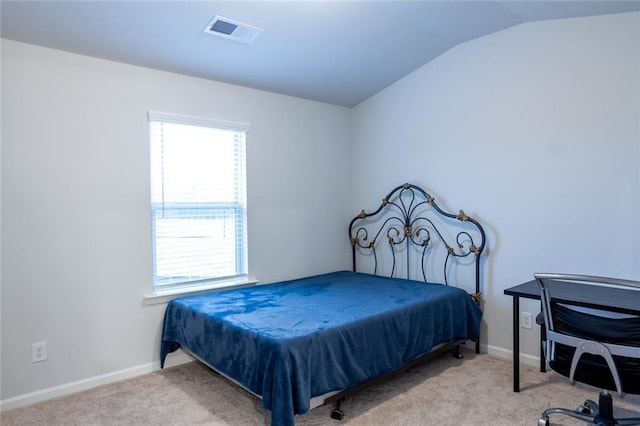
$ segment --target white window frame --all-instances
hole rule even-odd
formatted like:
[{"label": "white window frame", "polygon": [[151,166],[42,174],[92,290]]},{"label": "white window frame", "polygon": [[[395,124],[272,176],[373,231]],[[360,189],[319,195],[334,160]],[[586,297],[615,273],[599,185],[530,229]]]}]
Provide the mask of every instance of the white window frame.
[{"label": "white window frame", "polygon": [[[238,205],[243,213],[241,226],[244,232],[240,239],[244,245],[240,261],[243,265],[238,273],[229,276],[207,279],[172,283],[168,285],[156,285],[156,276],[155,230],[154,228],[156,210],[150,196],[150,210],[152,222],[152,254],[153,268],[152,293],[144,296],[146,303],[158,303],[166,301],[174,296],[228,288],[252,285],[257,282],[248,278],[248,266],[247,257],[248,251],[246,218],[247,214],[246,207],[246,157],[241,172],[240,170],[244,195]],[[147,116],[149,127],[149,144],[151,148],[151,128],[152,122],[162,122],[226,130],[248,134],[251,126],[245,123],[231,122],[199,117],[188,116],[154,111],[148,111]]]}]

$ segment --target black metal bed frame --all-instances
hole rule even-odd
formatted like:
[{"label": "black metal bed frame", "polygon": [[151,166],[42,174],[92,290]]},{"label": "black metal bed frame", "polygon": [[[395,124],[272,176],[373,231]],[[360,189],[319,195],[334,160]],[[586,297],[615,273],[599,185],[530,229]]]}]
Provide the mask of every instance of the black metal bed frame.
[{"label": "black metal bed frame", "polygon": [[[465,214],[461,209],[457,215],[443,211],[436,203],[432,196],[416,185],[406,183],[395,188],[383,199],[381,204],[375,211],[368,213],[363,210],[349,223],[349,236],[352,247],[352,267],[354,272],[358,270],[357,256],[373,258],[373,274],[399,277],[404,266],[404,279],[414,279],[416,272],[411,260],[417,259],[419,263],[418,272],[422,281],[448,284],[453,261],[470,258],[472,262],[475,290],[470,296],[480,305],[481,299],[480,270],[480,258],[486,244],[486,234],[479,222]],[[332,418],[340,420],[345,416],[340,407],[345,398],[371,385],[387,379],[449,351],[453,352],[454,357],[461,358],[460,346],[465,341],[455,341],[443,345],[434,350],[419,357],[393,371],[351,388],[342,391],[324,400],[324,404],[335,403],[335,407],[331,414]],[[435,276],[427,267],[427,258],[432,256],[439,249],[444,251],[441,278],[428,279]],[[385,246],[391,259],[391,266],[385,269]],[[479,353],[480,337],[475,342],[475,352]]]},{"label": "black metal bed frame", "polygon": [[[475,268],[474,272],[475,292],[472,296],[479,304],[481,291],[480,280],[480,260],[486,241],[486,235],[482,226],[461,209],[457,215],[443,211],[437,204],[432,196],[416,185],[406,183],[393,189],[382,201],[381,205],[373,212],[367,214],[364,210],[349,223],[349,236],[352,247],[352,261],[353,271],[357,270],[358,253],[362,256],[373,256],[373,275],[384,275],[383,264],[384,249],[387,248],[391,258],[390,276],[399,276],[403,265],[406,273],[405,279],[415,278],[415,267],[411,264],[414,259],[419,262],[420,279],[426,282],[440,282],[448,285],[452,264],[455,260],[471,257]],[[435,277],[434,271],[427,268],[427,257],[433,257],[439,248],[444,254],[441,277]],[[452,219],[462,222],[457,224]],[[477,245],[474,237],[479,240]],[[382,244],[385,239],[387,244]]]}]

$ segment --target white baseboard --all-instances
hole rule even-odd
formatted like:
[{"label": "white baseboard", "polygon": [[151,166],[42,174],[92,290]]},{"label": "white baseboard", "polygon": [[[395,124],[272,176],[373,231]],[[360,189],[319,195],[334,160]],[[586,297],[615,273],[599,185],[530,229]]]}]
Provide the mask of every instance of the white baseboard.
[{"label": "white baseboard", "polygon": [[[4,411],[25,406],[54,398],[68,395],[102,385],[119,381],[158,371],[160,370],[160,362],[157,361],[147,364],[97,376],[70,383],[65,384],[18,396],[0,401],[0,411]],[[179,365],[194,361],[181,350],[168,355],[165,364],[165,368]]]},{"label": "white baseboard", "polygon": [[[4,411],[63,396],[90,389],[94,387],[127,379],[154,372],[160,370],[160,363],[157,361],[150,363],[114,372],[42,390],[0,401],[0,411]],[[168,355],[165,364],[165,368],[181,365],[194,360],[182,351],[180,350]],[[513,355],[513,351],[506,349],[488,345],[481,345],[481,352],[512,360]],[[520,357],[521,363],[534,366],[539,366],[539,357],[521,353]]]},{"label": "white baseboard", "polygon": [[[482,352],[497,356],[503,358],[509,359],[513,359],[513,351],[508,349],[487,345],[481,345]],[[540,359],[539,356],[534,356],[520,352],[520,359],[521,363],[533,366],[539,366]]]}]

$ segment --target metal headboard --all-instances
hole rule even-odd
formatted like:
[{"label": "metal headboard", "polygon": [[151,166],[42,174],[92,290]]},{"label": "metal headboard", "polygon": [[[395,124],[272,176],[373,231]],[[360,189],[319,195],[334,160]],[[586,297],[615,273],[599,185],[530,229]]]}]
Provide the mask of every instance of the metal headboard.
[{"label": "metal headboard", "polygon": [[[475,298],[479,303],[480,293],[480,258],[485,246],[486,237],[483,227],[475,220],[467,215],[461,210],[457,215],[443,211],[436,203],[432,196],[416,185],[406,183],[393,189],[382,201],[381,205],[373,212],[368,213],[362,210],[360,214],[351,220],[349,227],[349,235],[352,247],[352,261],[353,271],[358,271],[357,259],[367,258],[374,275],[398,276],[405,273],[407,279],[415,279],[414,275],[421,274],[420,279],[426,282],[439,282],[449,285],[453,262],[471,267],[475,283]],[[440,278],[429,278],[439,275],[435,270],[437,265],[430,268],[428,261],[437,252],[442,252],[436,263],[442,263]]]}]

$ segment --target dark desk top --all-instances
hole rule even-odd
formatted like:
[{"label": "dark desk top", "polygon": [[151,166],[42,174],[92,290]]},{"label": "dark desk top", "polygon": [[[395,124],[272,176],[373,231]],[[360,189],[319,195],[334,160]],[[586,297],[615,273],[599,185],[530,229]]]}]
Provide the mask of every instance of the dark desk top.
[{"label": "dark desk top", "polygon": [[[640,315],[640,291],[631,289],[627,289],[553,280],[550,282],[549,289],[554,298],[566,303],[592,308],[598,308],[606,310],[636,315]],[[536,279],[504,290],[504,294],[515,297],[521,297],[540,300],[540,290]]]}]

